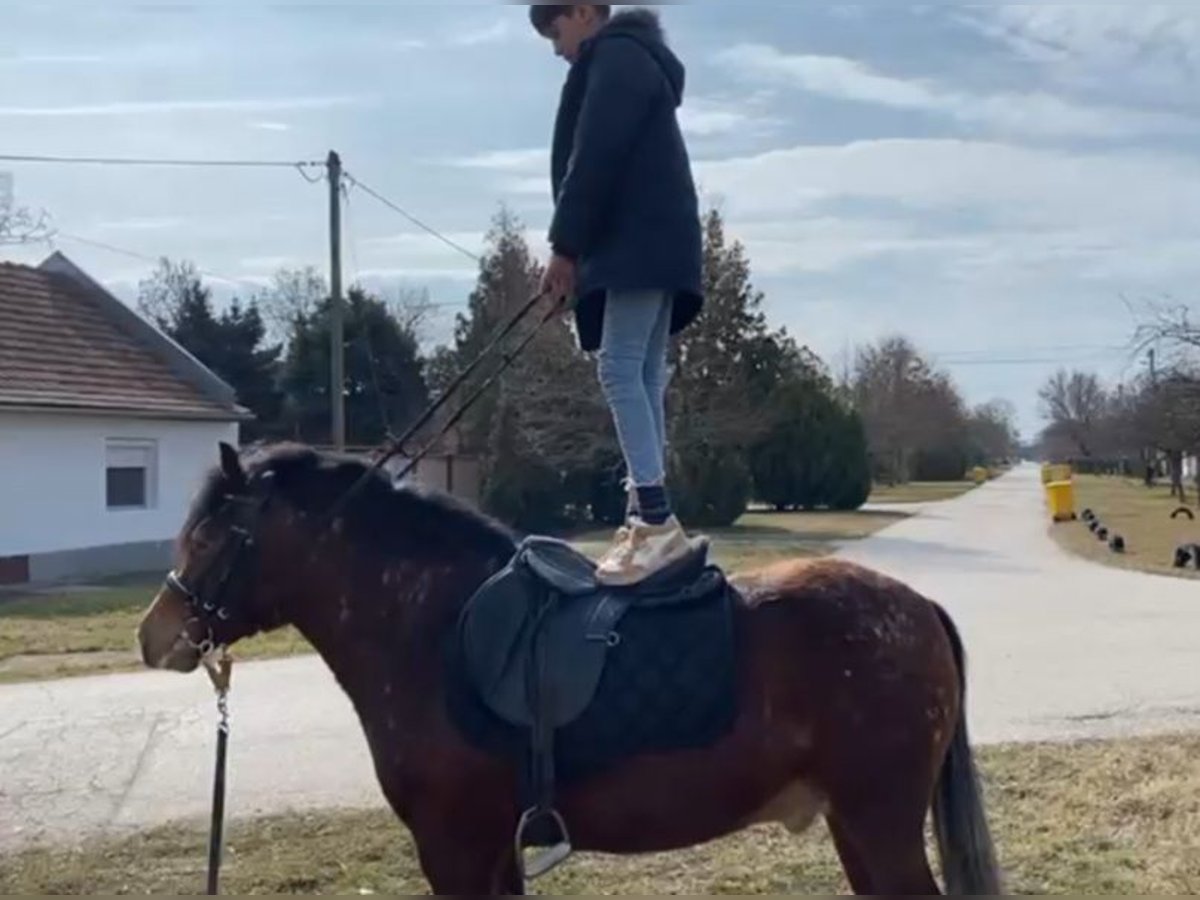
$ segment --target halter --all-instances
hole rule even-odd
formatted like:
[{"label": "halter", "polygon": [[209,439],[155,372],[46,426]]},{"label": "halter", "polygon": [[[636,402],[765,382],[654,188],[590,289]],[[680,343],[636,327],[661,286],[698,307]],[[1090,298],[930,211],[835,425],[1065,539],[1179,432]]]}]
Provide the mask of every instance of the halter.
[{"label": "halter", "polygon": [[[173,569],[165,576],[164,585],[184,597],[193,614],[182,626],[180,637],[204,659],[225,646],[217,643],[214,629],[219,625],[236,621],[239,617],[248,621],[247,612],[234,607],[228,590],[232,579],[243,568],[240,564],[248,558],[254,563],[254,552],[257,546],[252,530],[269,503],[271,496],[269,492],[255,497],[226,495],[226,500],[249,510],[244,521],[236,521],[229,529],[231,537],[226,540],[210,565],[202,572],[197,581],[188,583],[178,569]],[[207,636],[198,642],[192,640],[188,629],[194,623],[200,623],[207,631]],[[211,588],[207,583],[223,563],[224,567]]]}]

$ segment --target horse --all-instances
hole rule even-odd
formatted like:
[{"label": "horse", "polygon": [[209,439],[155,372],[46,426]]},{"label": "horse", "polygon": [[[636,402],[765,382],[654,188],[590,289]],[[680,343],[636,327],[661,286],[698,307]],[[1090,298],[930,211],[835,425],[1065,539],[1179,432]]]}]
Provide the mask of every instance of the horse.
[{"label": "horse", "polygon": [[[291,623],[309,640],[348,697],[364,732],[383,797],[414,839],[420,866],[434,894],[522,894],[526,887],[512,836],[521,811],[513,763],[468,741],[446,711],[447,675],[441,648],[469,598],[512,559],[518,535],[465,501],[419,486],[399,485],[358,458],[289,443],[240,453],[221,443],[219,457],[195,496],[176,543],[176,564],[147,608],[136,630],[143,663],[153,669],[192,673],[212,650]],[[709,842],[758,824],[779,824],[799,835],[823,815],[848,881],[855,894],[939,894],[924,845],[926,816],[930,813],[947,893],[1000,894],[1000,879],[966,723],[964,644],[947,611],[901,583],[847,561],[795,559],[731,574],[739,672],[736,711],[729,731],[707,746],[631,755],[597,775],[563,787],[559,808],[579,850],[616,855],[671,851]]]}]

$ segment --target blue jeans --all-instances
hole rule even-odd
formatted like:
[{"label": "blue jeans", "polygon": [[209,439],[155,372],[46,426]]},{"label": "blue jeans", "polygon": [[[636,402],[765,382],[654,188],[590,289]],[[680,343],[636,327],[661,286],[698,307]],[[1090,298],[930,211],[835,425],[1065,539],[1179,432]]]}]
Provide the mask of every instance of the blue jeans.
[{"label": "blue jeans", "polygon": [[662,486],[665,481],[665,447],[666,443],[665,396],[670,377],[668,351],[672,298],[667,291],[609,292],[606,299],[601,344],[598,354],[598,371],[601,387],[612,413],[630,479],[635,487]]}]

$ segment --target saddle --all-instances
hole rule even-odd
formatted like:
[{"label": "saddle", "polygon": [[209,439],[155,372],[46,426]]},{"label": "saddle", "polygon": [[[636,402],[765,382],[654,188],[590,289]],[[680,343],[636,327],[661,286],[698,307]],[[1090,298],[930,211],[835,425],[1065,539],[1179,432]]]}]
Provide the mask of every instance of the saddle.
[{"label": "saddle", "polygon": [[[722,570],[708,563],[708,544],[702,544],[693,554],[631,587],[610,587],[596,583],[595,563],[564,541],[542,536],[526,537],[507,566],[482,585],[465,605],[458,626],[459,655],[467,682],[481,703],[496,717],[527,734],[528,760],[533,801],[522,817],[514,840],[522,874],[536,879],[565,860],[572,850],[564,821],[554,807],[554,734],[582,717],[595,697],[611,655],[621,651],[621,622],[632,609],[681,610],[726,594],[727,586]],[[551,847],[527,866],[523,852],[530,846]]]}]

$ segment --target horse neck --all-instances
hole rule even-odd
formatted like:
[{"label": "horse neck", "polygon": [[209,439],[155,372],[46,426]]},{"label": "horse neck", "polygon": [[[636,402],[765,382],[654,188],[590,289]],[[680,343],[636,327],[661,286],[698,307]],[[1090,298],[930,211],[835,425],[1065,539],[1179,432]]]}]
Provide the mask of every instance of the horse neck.
[{"label": "horse neck", "polygon": [[324,545],[321,562],[300,576],[286,616],[319,653],[365,719],[370,708],[405,709],[414,714],[439,698],[443,643],[465,599],[503,562],[466,549],[454,556],[450,550],[433,558],[399,551],[387,558],[354,547],[344,539]]}]

